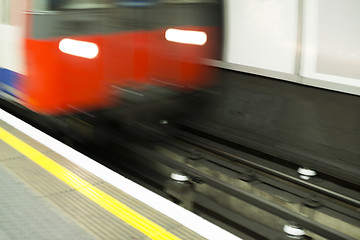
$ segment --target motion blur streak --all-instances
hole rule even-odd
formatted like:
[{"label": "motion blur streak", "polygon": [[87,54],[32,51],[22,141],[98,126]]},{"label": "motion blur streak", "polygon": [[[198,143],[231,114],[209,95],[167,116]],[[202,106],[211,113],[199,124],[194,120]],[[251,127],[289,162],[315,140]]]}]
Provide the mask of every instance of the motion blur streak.
[{"label": "motion blur streak", "polygon": [[182,43],[186,44],[203,45],[207,42],[207,34],[204,32],[200,31],[196,31],[182,30],[170,28],[166,31],[165,36],[166,40],[174,42]]},{"label": "motion blur streak", "polygon": [[[209,88],[216,84],[215,68],[203,64],[203,59],[220,59],[222,49],[222,20],[223,0],[108,0],[104,1],[92,0],[78,0],[56,1],[50,0],[34,1],[5,1],[18,10],[10,11],[11,7],[4,7],[0,0],[0,12],[7,12],[6,26],[14,19],[22,19],[23,27],[11,24],[5,27],[0,24],[0,75],[6,74],[0,80],[0,92],[9,101],[20,99],[22,104],[36,113],[62,117],[72,114],[84,114],[84,112],[106,112],[106,118],[110,116],[115,121],[120,121],[115,112],[125,109],[140,108],[147,104],[152,107],[151,111],[163,115],[169,115],[164,98],[176,98],[173,109],[178,109],[180,105],[186,106],[181,98],[188,98],[190,92],[201,95],[200,88]],[[146,100],[136,101],[121,89],[132,90],[146,96]],[[153,104],[154,100],[162,104]],[[0,22],[4,21],[1,13]],[[24,4],[30,2],[34,4]]]},{"label": "motion blur streak", "polygon": [[65,38],[66,39],[62,39],[59,43],[59,48],[61,52],[80,57],[91,59],[95,58],[98,54],[99,50],[98,46],[94,43],[76,40]]}]

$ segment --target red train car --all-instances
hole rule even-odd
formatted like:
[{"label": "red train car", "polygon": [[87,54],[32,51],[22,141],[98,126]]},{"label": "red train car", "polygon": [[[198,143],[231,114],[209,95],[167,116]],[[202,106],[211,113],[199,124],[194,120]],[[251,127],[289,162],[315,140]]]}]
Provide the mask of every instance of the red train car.
[{"label": "red train car", "polygon": [[20,0],[11,1],[5,0],[1,11],[8,16],[8,21],[1,25],[1,49],[14,48],[0,62],[0,78],[2,94],[18,101],[35,112],[48,115],[65,115],[84,111],[87,112],[121,105],[123,98],[127,93],[142,94],[146,92],[162,92],[157,89],[165,89],[177,92],[188,92],[211,85],[213,75],[207,66],[202,64],[203,58],[217,58],[220,51],[222,1],[212,0],[59,0],[28,1]]},{"label": "red train car", "polygon": [[216,79],[213,68],[203,64],[204,59],[215,59],[220,57],[222,46],[222,0],[1,0],[0,11],[0,97],[12,102],[18,102],[43,120],[36,121],[66,136],[96,136],[95,131],[101,134],[107,129],[121,125],[129,129],[146,124],[157,125],[163,119],[169,119],[179,113],[186,112],[195,104],[191,101],[193,94],[212,87]]}]

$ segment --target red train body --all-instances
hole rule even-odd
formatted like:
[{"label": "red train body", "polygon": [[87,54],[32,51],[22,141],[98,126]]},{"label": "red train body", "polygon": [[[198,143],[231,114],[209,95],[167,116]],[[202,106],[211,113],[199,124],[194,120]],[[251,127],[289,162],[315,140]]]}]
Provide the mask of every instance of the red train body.
[{"label": "red train body", "polygon": [[8,87],[4,92],[16,98],[25,106],[38,113],[57,116],[108,108],[122,104],[124,91],[145,92],[149,87],[164,88],[175,92],[184,93],[212,86],[214,75],[211,68],[201,63],[204,58],[219,58],[221,40],[221,2],[210,0],[188,0],[106,1],[75,1],[27,1],[16,0],[29,10],[24,13],[11,11],[19,20],[17,25],[22,33],[22,60],[25,67],[21,73],[12,75],[14,79],[7,79]]}]

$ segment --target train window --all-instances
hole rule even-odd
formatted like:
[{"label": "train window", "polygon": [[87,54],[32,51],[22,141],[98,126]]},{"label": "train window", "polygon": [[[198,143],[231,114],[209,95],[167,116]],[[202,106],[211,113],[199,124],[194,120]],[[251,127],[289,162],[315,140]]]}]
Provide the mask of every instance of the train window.
[{"label": "train window", "polygon": [[32,5],[32,9],[36,11],[45,11],[50,9],[48,9],[49,1],[49,0],[34,0]]},{"label": "train window", "polygon": [[33,4],[33,10],[36,11],[48,11],[67,10],[90,9],[111,7],[110,6],[113,1],[114,0],[35,0]]},{"label": "train window", "polygon": [[220,1],[218,0],[160,0],[161,2],[166,3],[183,3],[181,4],[186,3],[217,3]]},{"label": "train window", "polygon": [[111,0],[50,0],[49,7],[51,10],[55,10],[80,9],[88,9],[101,8],[105,8],[110,6]]},{"label": "train window", "polygon": [[9,24],[10,14],[10,0],[0,0],[0,23],[5,24]]},{"label": "train window", "polygon": [[158,0],[114,0],[114,2],[116,5],[125,6],[135,7],[150,6],[155,4],[160,1]]},{"label": "train window", "polygon": [[114,6],[121,6],[136,7],[151,6],[158,3],[168,3],[166,4],[172,3],[176,4],[191,3],[215,3],[220,1],[218,0],[35,0],[33,3],[33,11],[47,11],[70,10],[89,9],[104,8],[108,8]]},{"label": "train window", "polygon": [[60,10],[83,9],[106,8],[108,8],[114,6],[122,6],[135,7],[150,6],[155,4],[161,0],[49,0],[48,7],[51,10]]}]

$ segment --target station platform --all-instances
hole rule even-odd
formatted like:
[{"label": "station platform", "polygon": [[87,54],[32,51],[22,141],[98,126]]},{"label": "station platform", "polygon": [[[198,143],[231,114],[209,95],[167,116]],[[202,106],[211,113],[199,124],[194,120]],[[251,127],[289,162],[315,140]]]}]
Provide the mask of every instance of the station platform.
[{"label": "station platform", "polygon": [[239,239],[239,238],[211,223],[165,199],[112,171],[7,113],[0,109],[0,239],[5,240],[28,239],[90,239],[137,239],[141,240],[146,239]]}]

